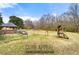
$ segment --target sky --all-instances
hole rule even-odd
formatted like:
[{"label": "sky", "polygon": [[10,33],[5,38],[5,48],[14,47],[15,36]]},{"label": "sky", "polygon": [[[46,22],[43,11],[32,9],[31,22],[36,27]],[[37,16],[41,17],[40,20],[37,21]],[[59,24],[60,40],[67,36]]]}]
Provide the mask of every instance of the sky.
[{"label": "sky", "polygon": [[9,16],[10,16],[14,15],[23,19],[24,20],[29,19],[34,20],[38,20],[42,15],[50,13],[55,16],[58,15],[59,15],[67,11],[70,5],[71,4],[65,3],[0,3],[0,13],[2,13],[3,20],[6,24],[9,20]]}]

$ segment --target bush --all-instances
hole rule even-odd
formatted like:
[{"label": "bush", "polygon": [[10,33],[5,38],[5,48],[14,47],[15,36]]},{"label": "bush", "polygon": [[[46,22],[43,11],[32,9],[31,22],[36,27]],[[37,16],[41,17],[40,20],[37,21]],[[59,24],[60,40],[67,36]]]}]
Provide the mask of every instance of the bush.
[{"label": "bush", "polygon": [[54,51],[51,45],[46,44],[42,44],[36,45],[38,44],[30,44],[28,45],[27,43],[26,48],[26,54],[29,53],[39,53],[37,54],[42,53],[42,54],[45,53],[43,54],[48,53],[54,53]]}]

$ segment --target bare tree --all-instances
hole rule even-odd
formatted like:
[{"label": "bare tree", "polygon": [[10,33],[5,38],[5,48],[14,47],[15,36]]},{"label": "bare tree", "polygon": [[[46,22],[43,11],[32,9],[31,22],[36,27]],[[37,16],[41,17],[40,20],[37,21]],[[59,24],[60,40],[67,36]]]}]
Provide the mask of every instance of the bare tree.
[{"label": "bare tree", "polygon": [[76,31],[79,31],[79,4],[75,3],[73,4],[71,4],[69,11],[70,11],[70,15],[72,15],[73,19],[72,19],[75,25],[76,29]]},{"label": "bare tree", "polygon": [[33,24],[31,20],[29,19],[28,19],[24,21],[24,27],[28,29],[33,29]]}]

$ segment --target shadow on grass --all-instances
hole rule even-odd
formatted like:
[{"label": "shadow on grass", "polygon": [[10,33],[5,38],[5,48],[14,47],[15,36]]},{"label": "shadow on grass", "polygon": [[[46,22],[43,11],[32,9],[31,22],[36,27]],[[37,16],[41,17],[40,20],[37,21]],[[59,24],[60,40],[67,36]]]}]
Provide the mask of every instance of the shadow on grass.
[{"label": "shadow on grass", "polygon": [[0,35],[0,40],[5,40],[5,38],[3,34]]},{"label": "shadow on grass", "polygon": [[1,41],[5,40],[5,36],[2,34],[0,34],[0,41]]},{"label": "shadow on grass", "polygon": [[69,39],[71,38],[61,37],[60,35],[60,37],[56,35],[54,37],[58,38],[57,39],[61,38],[62,39]]}]

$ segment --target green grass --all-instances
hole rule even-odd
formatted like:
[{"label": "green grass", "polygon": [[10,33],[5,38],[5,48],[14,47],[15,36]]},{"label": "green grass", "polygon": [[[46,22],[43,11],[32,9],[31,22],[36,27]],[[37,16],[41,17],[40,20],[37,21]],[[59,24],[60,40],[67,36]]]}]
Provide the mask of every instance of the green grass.
[{"label": "green grass", "polygon": [[20,34],[6,34],[4,35],[0,35],[0,42],[7,42],[5,43],[12,41],[19,40],[23,40],[28,38]]},{"label": "green grass", "polygon": [[18,34],[14,34],[0,35],[0,54],[18,54],[22,55],[29,54],[79,54],[79,33],[75,33],[67,32],[65,33],[69,38],[70,39],[58,38],[56,32],[52,31],[49,31],[48,36],[46,36],[46,32],[41,30],[37,31],[39,30],[29,30],[27,31],[28,33],[28,37],[25,35]]},{"label": "green grass", "polygon": [[14,43],[16,44],[11,44],[1,45],[0,48],[0,54],[8,54],[6,55],[11,54],[9,55],[14,54],[24,54],[25,50],[24,51],[25,47],[22,43]]},{"label": "green grass", "polygon": [[[54,53],[53,49],[51,49],[53,48],[49,46],[51,45],[46,44],[46,39],[47,39],[45,35],[37,34],[33,34],[28,36],[28,39],[26,35],[16,34],[8,34],[4,35],[0,35],[1,42],[0,40],[1,44],[0,42],[0,54],[33,54],[31,53],[35,54],[39,53],[37,54],[41,53],[39,54],[50,53]],[[28,48],[27,49],[27,47],[28,47]],[[37,49],[37,47],[38,47],[38,48]],[[50,48],[50,49],[49,50],[49,48]]]}]

